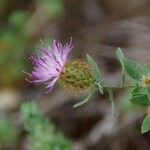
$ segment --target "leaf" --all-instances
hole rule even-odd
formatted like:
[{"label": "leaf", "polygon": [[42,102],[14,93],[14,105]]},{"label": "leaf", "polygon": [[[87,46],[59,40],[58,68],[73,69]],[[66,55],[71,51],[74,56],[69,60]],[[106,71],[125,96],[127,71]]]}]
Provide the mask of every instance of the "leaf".
[{"label": "leaf", "polygon": [[146,106],[150,105],[150,102],[147,95],[139,93],[135,93],[137,94],[133,94],[130,100],[133,104],[134,104],[142,106]]},{"label": "leaf", "polygon": [[140,92],[140,88],[137,83],[135,87],[132,91],[131,94],[133,95],[137,93],[140,93],[141,91]]},{"label": "leaf", "polygon": [[124,56],[122,51],[121,48],[118,48],[116,52],[116,56],[118,59],[121,65],[122,71],[122,82],[121,87],[123,87],[125,80],[125,69],[123,61],[124,60]]},{"label": "leaf", "polygon": [[91,67],[94,74],[94,77],[96,80],[95,84],[96,83],[95,85],[97,85],[100,93],[103,94],[104,93],[103,90],[104,84],[104,80],[101,79],[101,73],[98,66],[91,57],[87,54],[87,58],[88,62]]},{"label": "leaf", "polygon": [[132,78],[137,81],[140,81],[143,75],[149,75],[150,73],[150,68],[144,65],[140,64],[137,63],[127,58],[124,58],[123,60],[125,69],[131,78]]},{"label": "leaf", "polygon": [[63,15],[64,11],[64,7],[63,2],[62,0],[42,0],[44,1],[40,1],[40,4],[41,2],[45,9],[45,13],[46,11],[48,16],[54,18],[52,17],[56,17],[62,15]]},{"label": "leaf", "polygon": [[11,24],[16,27],[19,28],[23,27],[26,23],[27,19],[28,21],[29,14],[25,11],[21,10],[17,10],[13,12],[12,12],[8,19]]},{"label": "leaf", "polygon": [[[40,112],[36,103],[36,102],[32,101],[34,102],[28,102],[22,103],[21,108],[21,118],[23,118],[23,122],[22,122],[25,128],[25,130],[27,133],[27,137],[29,137],[29,142],[27,145],[27,149],[30,150],[55,150],[71,150],[71,142],[67,139],[60,133],[56,131],[55,127],[51,121],[47,118],[45,118],[41,112]],[[24,119],[24,116],[26,116],[26,119]],[[8,135],[7,138],[8,140]]]},{"label": "leaf", "polygon": [[87,58],[88,62],[91,67],[94,74],[96,80],[99,81],[101,77],[101,73],[98,66],[91,57],[87,54]]},{"label": "leaf", "polygon": [[150,87],[149,85],[146,89],[147,95],[150,103]]},{"label": "leaf", "polygon": [[137,84],[136,84],[132,91],[131,92],[132,96],[137,95],[142,95],[140,94],[145,95],[147,94],[147,93],[145,89]]},{"label": "leaf", "polygon": [[148,114],[144,119],[144,120],[141,127],[141,133],[145,133],[149,131],[150,131],[150,116]]},{"label": "leaf", "polygon": [[104,94],[104,80],[102,80],[97,83],[97,84],[100,94]]},{"label": "leaf", "polygon": [[77,102],[74,106],[73,104],[73,108],[79,107],[80,106],[84,104],[89,101],[95,90],[96,89],[92,89],[88,96],[86,97],[88,98],[86,98],[82,101],[78,103]]},{"label": "leaf", "polygon": [[122,51],[121,48],[118,48],[116,51],[116,57],[117,57],[119,61],[123,63],[124,56]]},{"label": "leaf", "polygon": [[150,105],[150,103],[149,99],[147,95],[147,91],[141,87],[140,88],[137,84],[136,87],[132,90],[131,94],[132,94],[130,101],[134,104],[142,106],[146,106]]},{"label": "leaf", "polygon": [[33,127],[40,122],[43,122],[41,121],[42,119],[42,113],[39,112],[37,104],[33,101],[29,102],[27,102],[22,104],[21,106],[21,110],[22,120],[23,120],[25,129],[32,131],[34,129]]}]

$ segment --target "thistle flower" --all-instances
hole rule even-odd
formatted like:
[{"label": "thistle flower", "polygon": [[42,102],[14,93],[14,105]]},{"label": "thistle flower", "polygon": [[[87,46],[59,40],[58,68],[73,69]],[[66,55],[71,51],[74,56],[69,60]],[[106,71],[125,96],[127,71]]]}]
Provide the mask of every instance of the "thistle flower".
[{"label": "thistle flower", "polygon": [[49,90],[46,92],[51,92],[52,89],[57,81],[58,81],[65,87],[74,91],[88,88],[93,84],[94,80],[93,76],[92,75],[90,67],[87,63],[80,60],[78,60],[70,61],[70,53],[73,47],[72,41],[63,45],[59,42],[54,40],[52,46],[53,47],[47,46],[45,46],[40,49],[41,51],[41,57],[33,56],[30,57],[34,66],[33,70],[32,71],[29,75],[31,79],[30,82],[33,83],[43,83],[47,85],[46,88]]}]

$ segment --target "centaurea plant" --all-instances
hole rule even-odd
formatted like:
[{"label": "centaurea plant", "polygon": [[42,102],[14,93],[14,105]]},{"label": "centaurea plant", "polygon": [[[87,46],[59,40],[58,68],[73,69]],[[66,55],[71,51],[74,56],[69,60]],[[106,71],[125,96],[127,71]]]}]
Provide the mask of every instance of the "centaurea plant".
[{"label": "centaurea plant", "polygon": [[[42,83],[46,84],[47,92],[51,92],[54,85],[58,82],[68,89],[74,92],[78,92],[89,91],[87,98],[80,102],[74,105],[74,107],[78,107],[86,103],[91,97],[96,90],[99,90],[100,94],[103,94],[107,89],[108,93],[110,102],[111,101],[113,113],[115,114],[114,102],[113,97],[113,88],[131,88],[131,94],[130,101],[134,104],[146,107],[146,110],[149,110],[150,106],[150,68],[144,65],[135,62],[127,58],[123,55],[122,51],[119,47],[116,52],[116,56],[119,61],[121,65],[122,71],[122,82],[120,86],[112,87],[107,85],[102,77],[98,66],[92,58],[87,54],[87,62],[79,59],[75,60],[71,60],[70,54],[73,47],[72,40],[64,45],[59,42],[54,40],[52,46],[45,45],[40,48],[41,56],[32,56],[30,57],[34,66],[34,67],[31,73],[26,73],[29,75],[29,79],[26,79],[32,83]],[[147,115],[144,120],[141,128],[141,132],[144,133],[150,131],[150,111],[147,111]],[[129,75],[133,81],[133,85],[128,85],[125,83],[126,79],[125,78],[125,74]]]}]

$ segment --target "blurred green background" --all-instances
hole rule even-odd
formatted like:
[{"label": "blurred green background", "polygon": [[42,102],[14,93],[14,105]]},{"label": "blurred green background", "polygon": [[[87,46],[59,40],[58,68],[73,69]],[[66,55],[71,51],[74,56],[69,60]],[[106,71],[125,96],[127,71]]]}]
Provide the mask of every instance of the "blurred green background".
[{"label": "blurred green background", "polygon": [[[89,103],[82,107],[77,109],[72,108],[73,104],[83,98],[70,93],[56,86],[51,94],[44,95],[45,89],[41,86],[35,86],[25,81],[26,76],[22,71],[30,72],[32,68],[31,62],[29,60],[30,55],[38,52],[38,47],[41,39],[49,43],[54,39],[58,39],[64,43],[72,37],[75,47],[73,51],[73,58],[78,58],[85,59],[87,52],[97,62],[101,69],[105,80],[112,85],[116,85],[120,83],[121,78],[120,74],[121,72],[119,64],[115,58],[115,51],[117,47],[121,47],[127,56],[139,62],[150,65],[150,1],[148,0],[65,0],[0,0],[0,150],[30,150],[39,149],[43,146],[36,144],[46,136],[51,145],[41,149],[44,150],[56,150],[49,147],[56,145],[56,140],[61,145],[66,145],[64,150],[143,150],[149,150],[150,144],[150,133],[140,135],[140,126],[145,113],[145,109],[136,107],[128,101],[129,97],[126,90],[117,89],[114,91],[117,110],[117,117],[113,118],[108,100],[107,93],[102,96],[97,93],[95,95]],[[52,120],[46,125],[49,129],[43,132],[43,125],[35,127],[39,131],[37,132],[26,129],[25,123],[22,119],[23,115],[20,111],[20,105],[26,105],[27,115],[32,109],[24,102],[34,100],[38,105],[39,112],[42,112],[46,120]],[[49,131],[52,125],[56,131],[56,137],[53,130]],[[46,132],[53,136],[51,143],[50,137]],[[41,124],[41,119],[39,119],[37,124]],[[61,146],[55,149],[62,150]],[[36,118],[31,115],[31,120]],[[35,133],[41,133],[36,136]],[[32,143],[29,149],[29,143]]]}]

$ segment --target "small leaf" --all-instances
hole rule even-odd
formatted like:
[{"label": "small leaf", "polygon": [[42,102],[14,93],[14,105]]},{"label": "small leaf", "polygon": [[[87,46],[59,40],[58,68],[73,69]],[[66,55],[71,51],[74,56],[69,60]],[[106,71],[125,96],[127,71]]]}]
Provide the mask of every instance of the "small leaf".
[{"label": "small leaf", "polygon": [[102,80],[98,82],[97,85],[99,89],[100,94],[104,94],[104,80]]},{"label": "small leaf", "polygon": [[121,65],[122,71],[122,82],[121,87],[123,87],[125,80],[125,69],[123,61],[124,57],[123,53],[121,49],[122,48],[118,48],[116,52],[116,55]]},{"label": "small leaf", "polygon": [[96,80],[99,81],[101,77],[101,74],[98,66],[91,57],[87,54],[87,58],[88,62],[92,69]]},{"label": "small leaf", "polygon": [[133,95],[132,96],[130,100],[132,103],[138,105],[142,106],[146,106],[150,105],[150,102],[147,95],[139,93],[137,93]]},{"label": "small leaf", "polygon": [[116,55],[119,61],[122,62],[123,62],[124,56],[122,51],[121,48],[118,48],[116,52]]},{"label": "small leaf", "polygon": [[146,95],[147,93],[144,88],[140,87],[137,83],[131,92],[132,96],[139,95]]},{"label": "small leaf", "polygon": [[146,89],[147,95],[150,103],[150,87],[149,85]]},{"label": "small leaf", "polygon": [[142,133],[146,133],[146,132],[150,131],[150,116],[148,114],[144,119],[144,120],[141,127],[141,131]]},{"label": "small leaf", "polygon": [[150,73],[150,68],[144,65],[140,64],[137,63],[127,58],[125,58],[123,62],[124,62],[125,69],[131,78],[132,78],[137,81],[140,81],[143,75],[149,75]]},{"label": "small leaf", "polygon": [[88,98],[86,98],[82,101],[78,103],[77,102],[74,106],[73,104],[73,108],[79,107],[80,106],[84,104],[88,101],[89,101],[95,90],[96,89],[92,89],[88,96],[86,97]]},{"label": "small leaf", "polygon": [[133,95],[137,93],[140,93],[140,88],[137,83],[135,87],[132,91],[131,94]]}]

